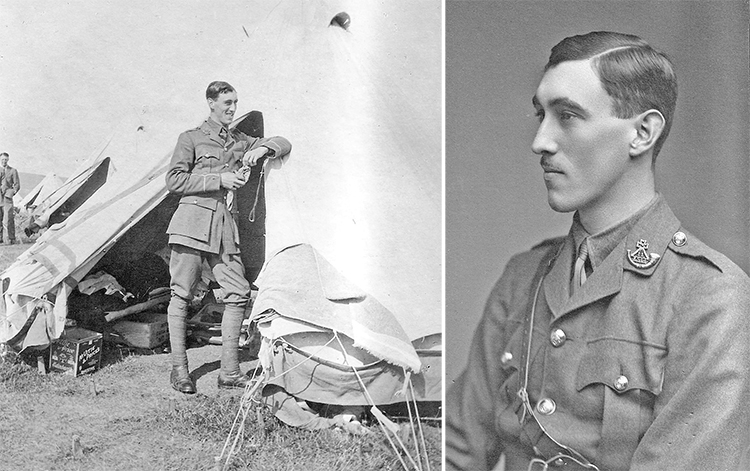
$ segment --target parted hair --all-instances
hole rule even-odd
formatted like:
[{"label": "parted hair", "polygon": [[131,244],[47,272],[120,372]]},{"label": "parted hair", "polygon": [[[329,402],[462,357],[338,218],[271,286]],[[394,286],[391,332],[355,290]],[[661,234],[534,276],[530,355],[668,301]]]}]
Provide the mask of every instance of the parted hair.
[{"label": "parted hair", "polygon": [[664,116],[665,122],[664,128],[654,147],[653,158],[655,159],[668,135],[672,124],[677,98],[677,81],[672,62],[665,54],[652,48],[649,44],[638,36],[608,31],[596,31],[586,34],[567,37],[552,48],[545,71],[563,62],[570,61],[592,59],[592,66],[607,93],[614,100],[614,114],[620,118],[630,118],[649,109],[656,109]]},{"label": "parted hair", "polygon": [[206,99],[216,100],[220,94],[230,92],[235,92],[236,90],[229,83],[221,81],[212,81],[208,86],[206,90]]}]

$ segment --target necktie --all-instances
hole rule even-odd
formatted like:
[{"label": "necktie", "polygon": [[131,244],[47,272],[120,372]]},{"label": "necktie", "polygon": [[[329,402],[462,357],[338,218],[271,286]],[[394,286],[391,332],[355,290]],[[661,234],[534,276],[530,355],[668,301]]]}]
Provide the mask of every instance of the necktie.
[{"label": "necktie", "polygon": [[226,128],[222,127],[219,132],[219,137],[225,140],[226,140],[228,134]]},{"label": "necktie", "polygon": [[584,239],[579,247],[577,259],[574,266],[572,293],[586,282],[587,276],[591,273],[592,269],[591,269],[588,251],[587,239]]}]

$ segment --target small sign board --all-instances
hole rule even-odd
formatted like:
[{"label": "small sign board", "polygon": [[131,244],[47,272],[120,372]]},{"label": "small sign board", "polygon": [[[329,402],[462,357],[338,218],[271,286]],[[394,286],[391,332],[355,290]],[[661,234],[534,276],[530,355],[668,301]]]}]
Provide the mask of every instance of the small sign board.
[{"label": "small sign board", "polygon": [[71,374],[75,377],[98,370],[100,364],[102,351],[102,334],[78,327],[64,329],[63,336],[52,342],[50,349],[50,371],[62,372]]}]

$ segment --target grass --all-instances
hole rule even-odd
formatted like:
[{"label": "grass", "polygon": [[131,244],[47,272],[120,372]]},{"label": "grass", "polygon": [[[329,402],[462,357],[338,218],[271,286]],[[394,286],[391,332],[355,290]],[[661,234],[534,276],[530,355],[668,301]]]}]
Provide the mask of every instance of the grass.
[{"label": "grass", "polygon": [[[36,367],[36,352],[0,355],[0,410],[4,416],[0,423],[0,470],[8,469],[77,471],[82,470],[201,470],[214,471],[222,468],[215,458],[221,454],[240,406],[242,392],[211,389],[203,385],[208,379],[199,380],[199,394],[186,396],[170,390],[166,379],[169,369],[169,355],[139,351],[126,351],[113,347],[103,349],[102,368],[94,373],[75,378],[64,373],[39,374]],[[361,434],[348,433],[342,429],[308,431],[284,425],[262,406],[255,406],[247,416],[237,451],[223,469],[233,470],[314,471],[355,470],[367,471],[404,469],[382,430],[373,422],[368,423]],[[441,470],[441,429],[439,421],[424,421],[423,426],[431,471]],[[28,245],[0,246],[0,271],[4,270]],[[210,346],[188,351],[196,354]],[[409,441],[409,433],[402,433],[403,440]],[[215,360],[217,356],[210,350],[209,357]],[[401,422],[402,432],[409,432]]]}]

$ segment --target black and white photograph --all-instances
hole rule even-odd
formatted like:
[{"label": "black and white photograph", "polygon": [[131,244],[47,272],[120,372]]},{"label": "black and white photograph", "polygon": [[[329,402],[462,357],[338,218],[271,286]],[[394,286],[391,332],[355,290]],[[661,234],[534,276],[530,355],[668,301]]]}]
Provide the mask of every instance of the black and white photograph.
[{"label": "black and white photograph", "polygon": [[96,1],[0,0],[0,410],[0,470],[547,471],[750,470],[750,58],[750,3],[746,0],[358,0]]},{"label": "black and white photograph", "polygon": [[750,169],[748,77],[748,3],[743,1],[506,1],[446,1],[446,287],[445,470],[688,470],[749,469],[750,423],[750,345],[747,341],[750,304]]},{"label": "black and white photograph", "polygon": [[0,1],[0,78],[3,108],[0,155],[4,239],[0,251],[0,442],[0,470],[440,470],[442,457],[443,187],[443,6],[440,1],[182,1]]}]

